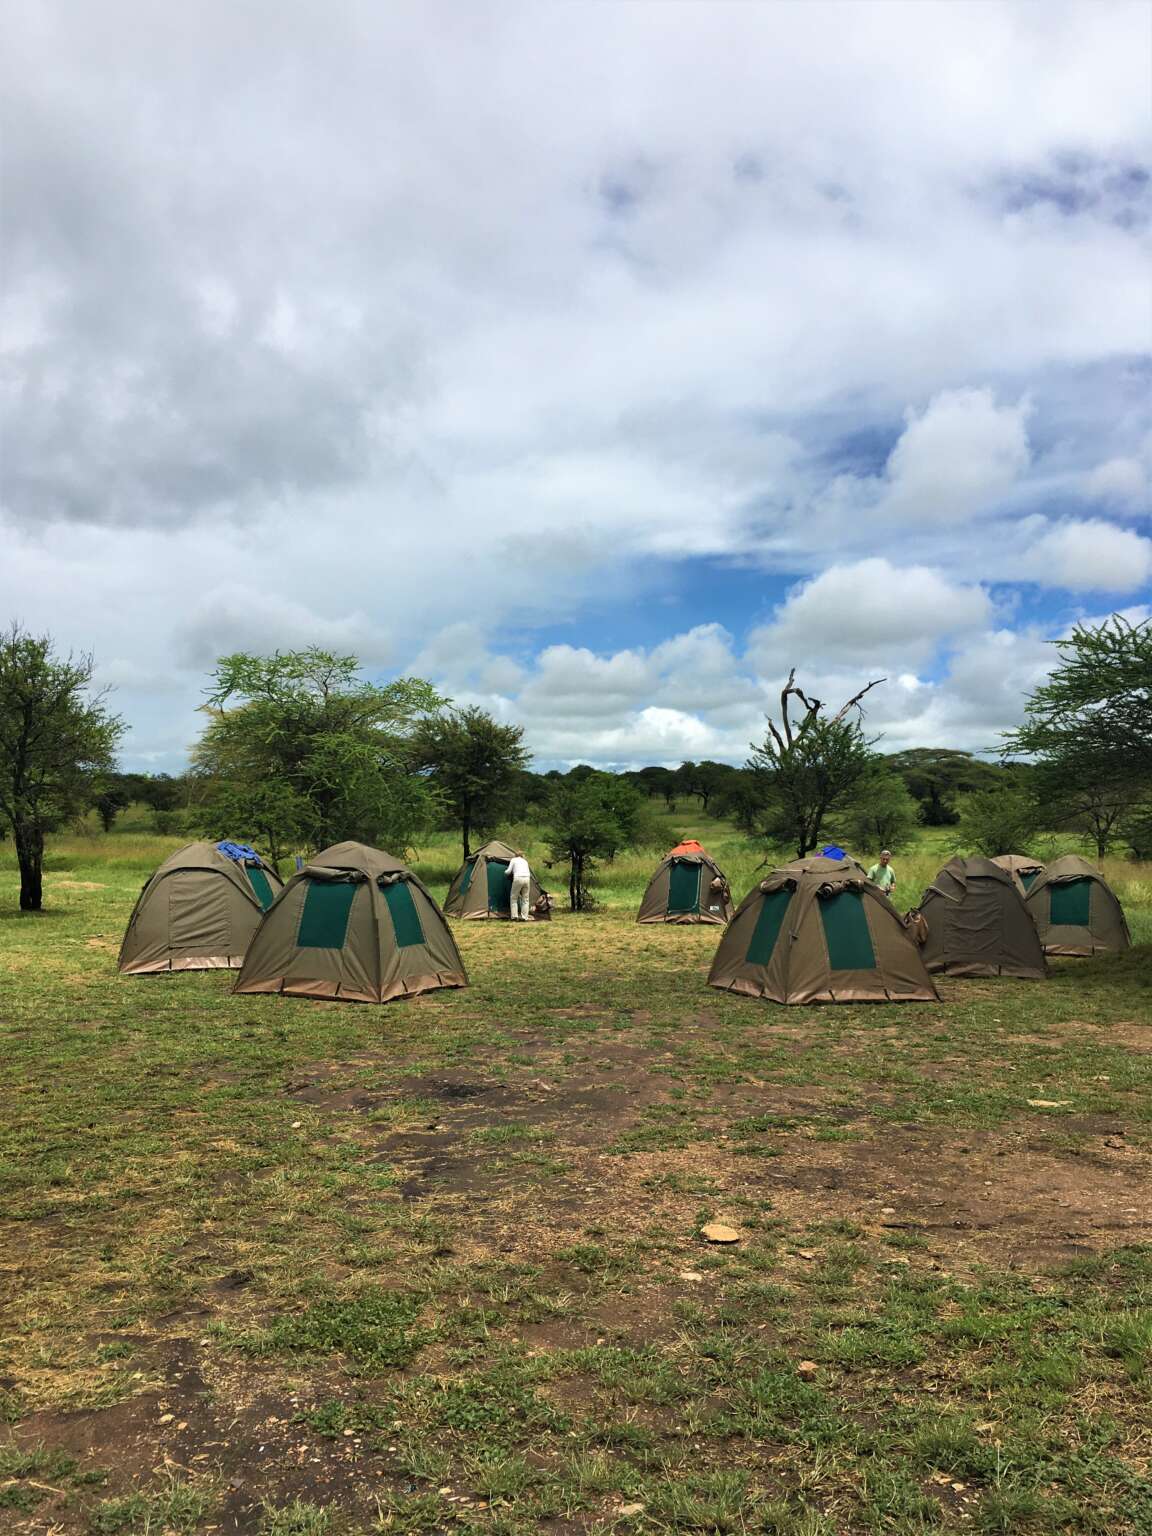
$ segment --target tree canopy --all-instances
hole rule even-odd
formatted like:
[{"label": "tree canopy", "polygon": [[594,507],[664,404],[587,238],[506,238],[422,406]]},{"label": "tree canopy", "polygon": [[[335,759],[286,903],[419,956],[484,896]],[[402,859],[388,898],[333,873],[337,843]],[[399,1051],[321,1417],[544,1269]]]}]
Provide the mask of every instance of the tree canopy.
[{"label": "tree canopy", "polygon": [[411,741],[417,726],[447,703],[427,681],[406,677],[381,686],[361,678],[358,659],[314,648],[262,657],[241,652],[220,659],[204,707],[210,718],[192,758],[203,791],[196,818],[208,835],[253,838],[273,857],[290,845],[314,849],[346,838],[372,843],[401,854],[434,821],[439,804],[433,786],[411,766]]},{"label": "tree canopy", "polygon": [[477,706],[431,714],[417,724],[412,734],[411,760],[416,767],[427,772],[453,822],[461,830],[464,859],[469,858],[471,833],[488,831],[523,791],[522,773],[529,759],[523,744],[523,727],[501,724]]},{"label": "tree canopy", "polygon": [[569,901],[572,911],[587,911],[592,905],[590,883],[597,863],[632,845],[643,836],[645,828],[644,800],[638,790],[619,776],[591,770],[578,778],[571,776],[557,780],[545,811],[546,833],[551,857],[569,864]]}]

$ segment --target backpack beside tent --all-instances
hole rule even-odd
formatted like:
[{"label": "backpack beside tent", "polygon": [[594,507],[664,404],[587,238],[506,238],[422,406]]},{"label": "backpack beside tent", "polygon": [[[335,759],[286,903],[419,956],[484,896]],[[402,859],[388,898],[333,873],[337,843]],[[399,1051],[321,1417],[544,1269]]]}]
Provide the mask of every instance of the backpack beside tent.
[{"label": "backpack beside tent", "polygon": [[1088,956],[1101,952],[1127,950],[1131,944],[1130,932],[1119,900],[1095,867],[1079,856],[1069,855],[1053,861],[1033,883],[1028,893],[1026,905],[1035,922],[1045,954],[1061,956]]},{"label": "backpack beside tent", "polygon": [[995,857],[990,861],[1008,872],[1012,877],[1021,895],[1026,899],[1032,885],[1045,868],[1042,862],[1029,856],[1014,854],[1003,854]]},{"label": "backpack beside tent", "polygon": [[467,986],[467,978],[458,949],[440,909],[418,878],[401,862],[388,853],[351,841],[325,849],[291,878],[254,937],[233,990],[237,994],[267,993],[380,1003],[440,988]]},{"label": "backpack beside tent", "polygon": [[709,985],[786,1004],[936,1001],[939,994],[901,917],[885,895],[848,861],[815,857],[776,869],[746,896],[721,939],[708,977]]},{"label": "backpack beside tent", "polygon": [[[463,919],[511,918],[510,902],[511,882],[507,875],[508,864],[515,855],[515,849],[497,840],[486,842],[465,861],[453,879],[443,908],[444,914]],[[551,900],[532,871],[529,894],[530,919],[534,921],[551,920]]]},{"label": "backpack beside tent", "polygon": [[955,857],[938,874],[921,899],[920,909],[929,929],[923,952],[928,971],[964,977],[1012,976],[1025,979],[1043,979],[1048,972],[1037,930],[1011,873],[984,857]]},{"label": "backpack beside tent", "polygon": [[723,925],[731,919],[733,908],[730,889],[726,877],[697,840],[685,840],[670,851],[654,873],[643,896],[637,918],[638,923],[712,924]]},{"label": "backpack beside tent", "polygon": [[131,914],[119,953],[118,966],[121,973],[138,975],[172,971],[238,969],[266,910],[283,887],[277,871],[246,844],[194,842],[172,854],[146,882]]}]

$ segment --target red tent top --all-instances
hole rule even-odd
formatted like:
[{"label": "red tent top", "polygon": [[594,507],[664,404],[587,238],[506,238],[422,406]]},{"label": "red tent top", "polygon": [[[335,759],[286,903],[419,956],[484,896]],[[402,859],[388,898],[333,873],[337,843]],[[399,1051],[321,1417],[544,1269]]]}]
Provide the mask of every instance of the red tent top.
[{"label": "red tent top", "polygon": [[693,839],[687,839],[682,842],[672,849],[667,857],[674,857],[680,855],[706,855],[706,851],[698,841]]}]

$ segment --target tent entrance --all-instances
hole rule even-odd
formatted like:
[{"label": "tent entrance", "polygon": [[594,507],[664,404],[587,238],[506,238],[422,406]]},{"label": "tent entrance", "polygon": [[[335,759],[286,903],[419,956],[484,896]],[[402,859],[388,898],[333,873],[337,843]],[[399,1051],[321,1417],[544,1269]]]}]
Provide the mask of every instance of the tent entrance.
[{"label": "tent entrance", "polygon": [[1050,921],[1052,925],[1088,927],[1090,922],[1091,879],[1084,877],[1055,884],[1051,888]]},{"label": "tent entrance", "polygon": [[669,914],[687,914],[698,913],[700,909],[699,898],[701,878],[704,867],[701,863],[678,860],[673,861],[670,872],[668,910]]},{"label": "tent entrance", "polygon": [[828,951],[830,969],[835,970],[870,970],[876,968],[876,960],[862,896],[857,890],[845,889],[818,902]]},{"label": "tent entrance", "polygon": [[397,946],[403,948],[424,943],[423,928],[410,891],[407,882],[401,880],[382,887],[384,898],[391,917]]},{"label": "tent entrance", "polygon": [[497,913],[510,914],[510,898],[511,882],[507,877],[508,861],[488,858],[486,862],[487,866],[488,904],[489,910]]}]

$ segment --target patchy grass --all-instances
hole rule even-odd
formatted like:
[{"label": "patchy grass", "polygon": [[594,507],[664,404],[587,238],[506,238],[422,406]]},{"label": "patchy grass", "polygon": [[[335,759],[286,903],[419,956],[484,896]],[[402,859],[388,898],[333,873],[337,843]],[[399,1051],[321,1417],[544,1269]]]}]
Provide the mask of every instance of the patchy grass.
[{"label": "patchy grass", "polygon": [[[1141,1536],[1152,1527],[1152,1094],[1150,954],[1058,964],[1047,984],[946,981],[941,1005],[780,1010],[708,990],[715,930],[638,928],[631,919],[652,859],[638,854],[605,871],[602,913],[529,928],[458,924],[472,987],[384,1008],[230,996],[222,974],[123,979],[113,969],[121,931],[140,883],[168,845],[135,833],[58,841],[49,857],[48,910],[36,919],[0,909],[0,1529],[37,1536],[242,1532],[257,1536],[366,1536],[370,1532],[758,1531],[820,1536],[953,1531]],[[751,882],[756,856],[728,829],[678,819],[668,836],[700,834],[740,884]],[[1131,865],[1120,882],[1136,934],[1152,939],[1152,882]],[[456,851],[442,839],[418,866],[444,892]],[[898,864],[917,887],[943,859],[932,846]],[[700,1226],[718,1219],[740,1234],[724,1249],[704,1243]]]}]

